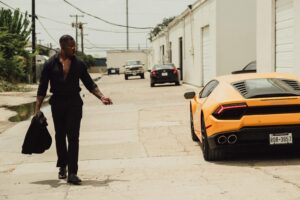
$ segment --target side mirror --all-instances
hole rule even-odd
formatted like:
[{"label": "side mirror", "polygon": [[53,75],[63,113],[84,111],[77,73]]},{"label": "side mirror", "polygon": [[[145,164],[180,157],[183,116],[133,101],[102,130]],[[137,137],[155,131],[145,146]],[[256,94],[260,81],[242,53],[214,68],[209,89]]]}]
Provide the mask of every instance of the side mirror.
[{"label": "side mirror", "polygon": [[196,93],[193,91],[191,92],[186,92],[184,95],[185,99],[193,99],[195,97]]}]

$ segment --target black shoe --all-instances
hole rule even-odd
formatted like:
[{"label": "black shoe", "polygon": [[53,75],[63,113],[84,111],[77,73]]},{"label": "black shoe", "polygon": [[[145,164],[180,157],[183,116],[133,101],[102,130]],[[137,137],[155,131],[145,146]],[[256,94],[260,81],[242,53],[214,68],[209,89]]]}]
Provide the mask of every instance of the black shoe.
[{"label": "black shoe", "polygon": [[59,169],[58,178],[61,179],[66,179],[67,177],[67,172],[66,167],[60,167]]},{"label": "black shoe", "polygon": [[76,185],[80,185],[81,181],[82,182],[80,178],[75,174],[69,174],[67,181],[69,183]]}]

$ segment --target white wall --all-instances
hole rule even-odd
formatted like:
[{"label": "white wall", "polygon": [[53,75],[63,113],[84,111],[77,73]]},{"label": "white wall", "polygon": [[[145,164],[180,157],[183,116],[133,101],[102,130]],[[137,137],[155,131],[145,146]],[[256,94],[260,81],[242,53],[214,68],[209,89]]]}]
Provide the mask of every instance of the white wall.
[{"label": "white wall", "polygon": [[[184,18],[182,27],[184,28],[183,35],[183,45],[184,49],[183,62],[183,81],[190,84],[197,86],[202,86],[202,33],[202,28],[208,25],[211,26],[212,33],[212,51],[215,52],[215,31],[216,11],[215,13],[216,1],[214,0],[209,0],[207,1],[201,1],[205,3],[203,3],[197,8]],[[215,58],[213,56],[212,61],[212,67],[215,68],[216,66],[214,62]],[[212,55],[216,55],[213,52]]]},{"label": "white wall", "polygon": [[107,51],[107,68],[115,67],[120,68],[121,72],[124,70],[122,66],[126,64],[124,63],[129,60],[140,60],[144,65],[145,63],[145,69],[149,68],[148,67],[148,55],[147,51],[134,51],[128,50],[130,51],[123,50],[119,50],[121,51]]},{"label": "white wall", "polygon": [[295,44],[295,63],[294,70],[297,75],[300,75],[300,41],[300,1],[298,0],[294,0],[294,7],[295,13],[294,11],[295,21],[295,36],[294,40]]},{"label": "white wall", "polygon": [[256,60],[256,0],[227,0],[225,1],[217,1],[217,31],[216,29],[217,37],[217,59],[216,61],[217,71],[216,75],[230,74],[232,71],[239,70],[252,61]]},{"label": "white wall", "polygon": [[273,0],[258,0],[256,1],[257,5],[257,42],[257,72],[273,72],[275,69],[275,1]]},{"label": "white wall", "polygon": [[[257,0],[257,68],[258,72],[275,72],[275,0]],[[300,75],[300,55],[300,38],[300,0],[294,0],[294,15],[295,19],[294,24],[294,52],[295,57],[293,66],[295,74]]]},{"label": "white wall", "polygon": [[172,44],[172,63],[174,63],[176,67],[179,67],[179,38],[182,37],[183,37],[183,33],[184,29],[183,25],[183,20],[180,21],[180,22],[173,27],[169,33],[169,42],[173,43]]},{"label": "white wall", "polygon": [[217,67],[216,62],[216,0],[208,0],[203,3],[197,9],[193,11],[193,17],[194,21],[193,26],[193,38],[189,41],[193,41],[194,45],[188,49],[188,50],[193,49],[193,55],[188,53],[187,59],[190,60],[189,64],[189,69],[186,75],[187,82],[197,86],[202,86],[203,69],[202,62],[202,28],[209,26],[210,31],[211,47],[211,54],[212,56],[210,61],[212,69],[213,76],[215,75],[216,67]]},{"label": "white wall", "polygon": [[166,38],[165,34],[161,33],[163,34],[160,35],[151,42],[151,55],[152,59],[151,66],[149,66],[150,68],[155,64],[163,63],[162,57],[160,49],[160,48],[163,44],[165,47],[165,51],[166,49]]}]

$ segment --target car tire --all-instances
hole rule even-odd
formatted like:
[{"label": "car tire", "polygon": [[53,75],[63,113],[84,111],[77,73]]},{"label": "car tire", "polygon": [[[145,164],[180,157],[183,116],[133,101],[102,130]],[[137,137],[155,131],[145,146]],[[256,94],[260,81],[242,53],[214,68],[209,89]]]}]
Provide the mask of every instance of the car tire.
[{"label": "car tire", "polygon": [[154,83],[150,83],[150,86],[153,87],[156,85]]},{"label": "car tire", "polygon": [[178,81],[174,83],[176,84],[174,85],[179,86],[180,84],[180,82]]},{"label": "car tire", "polygon": [[190,104],[190,123],[191,133],[191,137],[194,142],[199,142],[199,139],[196,135],[194,129],[193,118],[192,113],[192,109]]},{"label": "car tire", "polygon": [[126,74],[125,76],[125,80],[128,80],[128,76]]},{"label": "car tire", "polygon": [[201,123],[202,141],[202,146],[203,156],[206,161],[216,161],[224,159],[224,152],[218,149],[211,149],[209,145],[206,132],[205,123],[203,119],[203,114],[201,117]]},{"label": "car tire", "polygon": [[140,75],[141,79],[144,79],[144,74],[142,74]]}]

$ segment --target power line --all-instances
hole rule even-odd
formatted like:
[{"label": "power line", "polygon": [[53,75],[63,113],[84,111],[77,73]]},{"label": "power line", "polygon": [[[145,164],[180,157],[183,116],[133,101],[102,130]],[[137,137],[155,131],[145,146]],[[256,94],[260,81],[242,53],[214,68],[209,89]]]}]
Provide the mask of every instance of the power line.
[{"label": "power line", "polygon": [[14,10],[16,10],[14,8],[7,4],[1,1],[0,2],[1,3],[6,6]]},{"label": "power line", "polygon": [[[49,37],[58,45],[57,41],[56,41],[52,35],[50,34],[42,23],[40,19],[39,21],[39,17],[40,17],[46,19],[46,17],[35,15],[38,16],[36,19],[37,19],[41,26]],[[1,3],[9,8],[13,10],[18,10],[16,9],[11,6],[7,4],[2,2],[1,0],[0,3]],[[20,12],[24,14],[26,13],[22,12]]]},{"label": "power line", "polygon": [[58,43],[54,38],[47,30],[40,20],[38,18],[38,22],[39,22],[41,26],[50,38],[58,45],[60,45]]},{"label": "power line", "polygon": [[153,29],[153,27],[135,27],[122,25],[111,22],[99,17],[86,12],[77,7],[66,0],[63,0],[64,2],[68,4],[72,7],[76,9],[82,13],[94,18],[95,18],[102,21],[106,23],[114,26],[123,27],[128,28],[126,27],[133,29]]},{"label": "power line", "polygon": [[[95,31],[103,32],[114,33],[122,33],[122,34],[127,32],[123,31],[121,31],[107,30],[94,28],[90,27],[86,27],[86,29],[87,29]],[[149,32],[129,32],[131,33],[140,34],[144,34]]]},{"label": "power line", "polygon": [[[86,29],[99,32],[104,32],[111,33],[122,34],[127,32],[125,31],[109,30],[105,29],[101,29],[90,27],[86,27]],[[67,25],[68,25],[69,27],[70,23],[68,23],[61,21],[53,19],[40,15],[35,15],[39,18],[47,20],[54,22],[58,24]],[[129,32],[132,34],[143,34],[148,33],[148,31],[146,32],[147,31],[143,31],[139,32]],[[0,3],[1,3],[11,9],[16,10],[16,9],[7,4],[2,2],[1,0]]]}]

